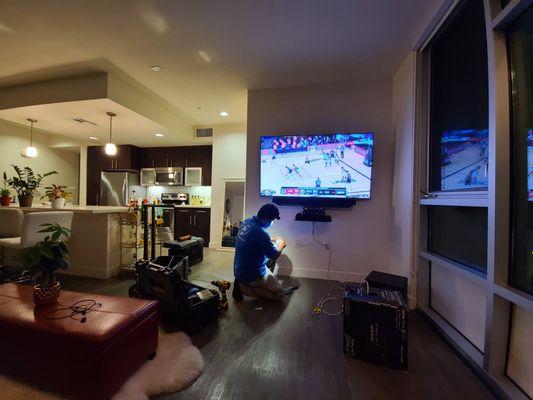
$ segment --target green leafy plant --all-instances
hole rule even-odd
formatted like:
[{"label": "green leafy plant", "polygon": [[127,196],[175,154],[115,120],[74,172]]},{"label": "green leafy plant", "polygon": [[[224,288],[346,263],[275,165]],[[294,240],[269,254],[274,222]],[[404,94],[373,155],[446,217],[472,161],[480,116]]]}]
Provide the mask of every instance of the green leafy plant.
[{"label": "green leafy plant", "polygon": [[35,283],[41,285],[41,287],[49,287],[55,284],[56,280],[55,273],[58,269],[65,270],[70,266],[68,259],[69,251],[65,242],[70,236],[70,230],[56,223],[47,223],[40,225],[44,228],[38,231],[40,233],[51,233],[42,240],[38,242],[32,247],[25,249],[23,255],[23,261],[24,267],[28,269]]},{"label": "green leafy plant", "polygon": [[6,173],[4,171],[3,176],[3,185],[1,189],[0,187],[0,198],[3,197],[10,197],[11,193],[10,189],[7,187],[8,183],[7,181],[8,181]]},{"label": "green leafy plant", "polygon": [[53,184],[50,186],[45,187],[45,194],[40,198],[47,198],[51,201],[55,199],[64,198],[66,199],[72,196],[72,193],[67,191],[67,186],[57,185]]},{"label": "green leafy plant", "polygon": [[44,174],[35,174],[31,168],[27,167],[21,168],[15,165],[12,165],[17,175],[7,180],[7,183],[16,191],[18,196],[32,196],[36,193],[40,186],[44,178],[51,175],[57,174],[57,171],[51,171]]}]

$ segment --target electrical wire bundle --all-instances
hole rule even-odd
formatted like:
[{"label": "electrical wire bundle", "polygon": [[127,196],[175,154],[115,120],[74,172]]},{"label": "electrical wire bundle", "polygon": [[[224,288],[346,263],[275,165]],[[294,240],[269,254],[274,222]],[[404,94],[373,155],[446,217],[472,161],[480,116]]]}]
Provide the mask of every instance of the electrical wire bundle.
[{"label": "electrical wire bundle", "polygon": [[45,314],[44,318],[48,320],[55,320],[68,319],[68,318],[84,323],[87,321],[87,317],[89,313],[99,310],[103,305],[92,299],[84,299],[76,302],[69,306],[61,308],[54,309],[50,311]]},{"label": "electrical wire bundle", "polygon": [[[322,297],[313,310],[313,316],[322,314],[330,316],[335,316],[339,315],[343,313],[343,301],[342,297],[333,296],[329,292],[327,295]],[[312,225],[312,236],[314,241],[328,251],[328,257],[327,276],[326,276],[328,283],[332,286],[337,289],[343,290],[343,287],[335,284],[334,282],[330,280],[330,275],[332,254],[332,250],[329,243],[322,242],[319,235],[317,230],[315,234],[315,223],[313,220]],[[340,310],[334,311],[328,310],[325,308],[325,304],[336,301],[340,303]]]},{"label": "electrical wire bundle", "polygon": [[[341,298],[332,296],[328,293],[329,294],[323,297],[322,297],[318,304],[315,307],[313,311],[313,315],[317,315],[324,314],[330,316],[335,316],[339,315],[343,313],[343,309],[342,300]],[[331,301],[341,301],[340,310],[336,311],[328,311],[325,306],[328,302],[332,302]]]}]

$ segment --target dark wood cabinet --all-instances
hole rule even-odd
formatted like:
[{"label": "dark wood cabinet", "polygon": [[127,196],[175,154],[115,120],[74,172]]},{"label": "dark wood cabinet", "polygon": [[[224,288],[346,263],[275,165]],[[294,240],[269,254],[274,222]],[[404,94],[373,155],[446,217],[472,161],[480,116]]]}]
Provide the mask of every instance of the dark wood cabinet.
[{"label": "dark wood cabinet", "polygon": [[212,181],[212,174],[211,170],[212,166],[212,146],[181,146],[177,147],[149,147],[140,149],[140,168],[175,167],[202,167],[202,185],[206,186],[210,186]]},{"label": "dark wood cabinet", "polygon": [[87,150],[87,190],[86,201],[87,205],[99,205],[101,170],[123,169],[126,170],[132,169],[137,171],[140,167],[140,148],[130,145],[119,145],[117,148],[117,154],[112,157],[106,154],[103,146],[89,146]]},{"label": "dark wood cabinet", "polygon": [[175,238],[187,235],[190,235],[202,237],[205,241],[204,245],[206,248],[209,244],[210,236],[210,209],[206,208],[175,208],[175,221],[174,226]]},{"label": "dark wood cabinet", "polygon": [[205,246],[209,246],[210,230],[210,209],[195,209],[194,212],[193,223],[196,230],[196,235],[205,239]]},{"label": "dark wood cabinet", "polygon": [[166,167],[181,166],[176,164],[177,158],[173,147],[149,147],[141,149],[141,153],[140,160],[141,168],[149,168]]},{"label": "dark wood cabinet", "polygon": [[212,146],[147,147],[141,148],[131,145],[118,145],[116,156],[111,157],[105,154],[103,146],[92,146],[88,147],[87,158],[87,195],[86,200],[88,205],[98,205],[100,193],[100,178],[102,170],[119,169],[129,169],[138,170],[142,168],[173,167],[202,167],[202,185],[207,186],[211,186],[212,182]]},{"label": "dark wood cabinet", "polygon": [[181,209],[175,208],[175,222],[174,226],[175,238],[176,238],[193,233],[190,230],[192,226],[192,214],[189,209]]}]

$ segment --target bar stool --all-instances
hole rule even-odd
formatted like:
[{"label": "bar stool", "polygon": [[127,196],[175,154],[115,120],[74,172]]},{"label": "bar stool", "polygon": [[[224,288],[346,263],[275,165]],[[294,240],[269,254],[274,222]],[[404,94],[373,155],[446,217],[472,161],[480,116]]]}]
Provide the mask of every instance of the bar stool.
[{"label": "bar stool", "polygon": [[[0,209],[0,238],[10,243],[14,244],[20,241],[21,234],[24,215],[22,210],[10,208]],[[4,266],[5,249],[4,246],[0,244],[0,274],[2,273]]]},{"label": "bar stool", "polygon": [[57,212],[40,212],[28,213],[23,216],[22,226],[20,230],[20,236],[0,238],[0,245],[2,249],[7,248],[17,250],[22,250],[26,248],[34,246],[38,242],[51,234],[47,233],[39,233],[38,231],[43,229],[42,224],[49,223],[56,223],[70,230],[73,216],[73,212],[69,211],[59,211]]}]

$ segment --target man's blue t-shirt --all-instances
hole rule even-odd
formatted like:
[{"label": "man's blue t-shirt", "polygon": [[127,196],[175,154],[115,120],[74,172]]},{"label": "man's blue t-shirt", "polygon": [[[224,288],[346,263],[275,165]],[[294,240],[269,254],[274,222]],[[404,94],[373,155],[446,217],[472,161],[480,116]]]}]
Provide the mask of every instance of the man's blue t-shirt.
[{"label": "man's blue t-shirt", "polygon": [[258,219],[255,216],[244,221],[239,229],[236,242],[236,246],[234,262],[234,273],[237,280],[246,283],[252,282],[261,278],[266,274],[266,263],[269,258],[273,258],[279,253],[266,230],[261,225]]}]

